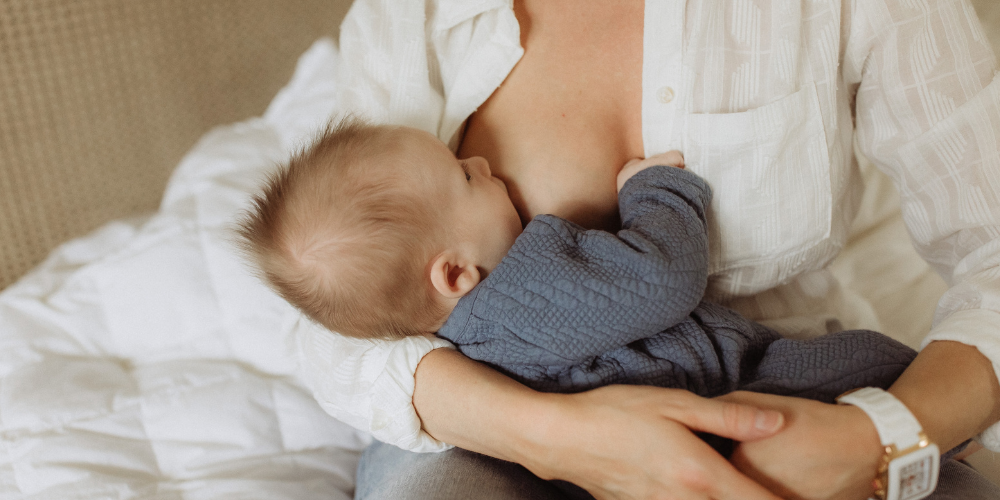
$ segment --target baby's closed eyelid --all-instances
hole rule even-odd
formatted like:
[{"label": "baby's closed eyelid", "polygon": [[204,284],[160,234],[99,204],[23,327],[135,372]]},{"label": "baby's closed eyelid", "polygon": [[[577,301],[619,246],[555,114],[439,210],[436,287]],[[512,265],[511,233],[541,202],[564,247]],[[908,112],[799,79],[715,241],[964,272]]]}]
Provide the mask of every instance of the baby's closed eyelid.
[{"label": "baby's closed eyelid", "polygon": [[468,167],[467,161],[465,160],[460,160],[460,165],[462,169],[465,174],[466,180],[469,181],[471,180],[471,176]]}]

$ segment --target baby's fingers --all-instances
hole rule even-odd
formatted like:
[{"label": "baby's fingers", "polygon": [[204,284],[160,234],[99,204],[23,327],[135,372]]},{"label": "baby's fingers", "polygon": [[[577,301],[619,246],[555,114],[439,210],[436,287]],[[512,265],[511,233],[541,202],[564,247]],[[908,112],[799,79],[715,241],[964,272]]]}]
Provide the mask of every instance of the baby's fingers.
[{"label": "baby's fingers", "polygon": [[681,152],[676,150],[672,150],[665,153],[648,158],[653,164],[660,165],[671,166],[680,168],[684,168],[684,158]]},{"label": "baby's fingers", "polygon": [[627,162],[619,173],[617,180],[617,189],[620,191],[627,180],[641,171],[652,166],[670,166],[680,168],[684,168],[684,162],[683,155],[678,151],[674,150],[668,152],[642,159],[633,159]]}]

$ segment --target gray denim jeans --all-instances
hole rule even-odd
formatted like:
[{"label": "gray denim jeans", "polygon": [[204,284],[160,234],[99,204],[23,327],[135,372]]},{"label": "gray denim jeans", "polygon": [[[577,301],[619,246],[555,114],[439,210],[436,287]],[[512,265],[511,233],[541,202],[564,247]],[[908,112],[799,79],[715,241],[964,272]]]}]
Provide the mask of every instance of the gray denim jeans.
[{"label": "gray denim jeans", "polygon": [[[375,441],[362,455],[357,475],[356,500],[564,500],[593,499],[586,492],[567,483],[546,481],[537,477],[521,466],[457,448],[441,453],[413,453]],[[1000,489],[976,471],[964,463],[949,459],[943,462],[938,488],[930,498],[934,500],[1000,500]]]}]

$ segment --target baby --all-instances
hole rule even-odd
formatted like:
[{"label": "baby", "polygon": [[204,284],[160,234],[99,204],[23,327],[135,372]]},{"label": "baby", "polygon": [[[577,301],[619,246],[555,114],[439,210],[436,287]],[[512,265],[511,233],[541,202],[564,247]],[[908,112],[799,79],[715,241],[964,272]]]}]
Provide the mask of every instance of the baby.
[{"label": "baby", "polygon": [[701,300],[707,284],[708,249],[705,216],[712,195],[705,181],[683,168],[683,157],[676,151],[628,163],[617,177],[622,228],[615,234],[581,227],[552,215],[539,215],[524,227],[502,181],[492,175],[487,161],[479,157],[459,160],[436,137],[418,130],[345,121],[327,131],[270,179],[240,228],[246,248],[273,288],[314,320],[343,335],[376,339],[435,333],[451,341],[467,356],[490,364],[530,387],[548,392],[576,392],[616,382],[681,388],[709,397],[740,389],[831,401],[845,390],[865,386],[889,387],[915,355],[912,350],[880,334],[861,330],[836,333],[808,341],[790,341],[726,308]]}]

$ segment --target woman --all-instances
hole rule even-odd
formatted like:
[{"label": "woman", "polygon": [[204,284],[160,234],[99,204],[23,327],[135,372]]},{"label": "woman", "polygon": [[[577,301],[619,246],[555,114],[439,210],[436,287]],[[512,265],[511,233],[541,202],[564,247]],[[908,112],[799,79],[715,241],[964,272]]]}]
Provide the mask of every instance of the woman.
[{"label": "woman", "polygon": [[[999,450],[1000,391],[994,363],[1000,361],[1000,282],[995,271],[1000,258],[1000,180],[997,175],[1000,116],[1000,80],[994,80],[995,61],[971,7],[964,0],[915,1],[661,0],[580,3],[570,0],[414,0],[393,3],[390,10],[375,0],[357,0],[341,29],[340,101],[346,109],[377,120],[420,127],[451,143],[461,157],[483,155],[508,186],[523,219],[549,212],[593,228],[615,227],[615,175],[627,160],[673,149],[683,150],[689,169],[705,177],[714,189],[711,298],[791,335],[816,335],[841,328],[847,312],[834,298],[836,285],[824,268],[842,247],[862,189],[852,147],[855,131],[860,149],[895,180],[904,201],[904,216],[920,252],[950,280],[935,325],[919,357],[891,389],[943,451],[982,433],[986,445]],[[306,328],[302,336],[306,366],[318,400],[329,413],[390,443],[414,451],[441,450],[446,443],[520,464],[541,478],[570,480],[599,498],[867,498],[883,451],[873,420],[858,407],[743,393],[708,401],[680,391],[639,387],[610,387],[576,395],[537,394],[427,338],[370,346]],[[514,465],[459,451],[442,454],[407,454],[389,446],[375,446],[362,461],[358,497],[419,498],[557,498],[560,492]],[[957,499],[994,494],[979,476],[943,470],[940,491],[958,488]],[[743,441],[729,463],[705,445],[692,431],[707,431]]]}]

